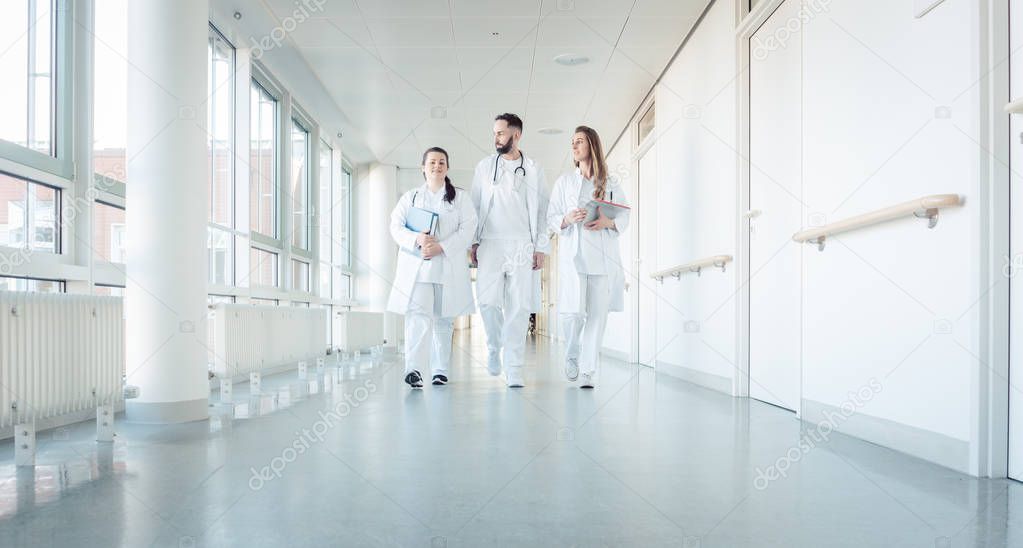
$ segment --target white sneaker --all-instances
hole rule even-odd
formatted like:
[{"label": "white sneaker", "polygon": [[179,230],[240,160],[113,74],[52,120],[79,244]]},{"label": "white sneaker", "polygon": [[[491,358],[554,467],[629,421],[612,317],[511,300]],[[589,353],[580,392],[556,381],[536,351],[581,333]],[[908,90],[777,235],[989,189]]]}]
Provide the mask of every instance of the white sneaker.
[{"label": "white sneaker", "polygon": [[578,360],[575,358],[569,358],[565,360],[564,372],[566,377],[568,381],[576,381],[579,375],[579,371]]},{"label": "white sneaker", "polygon": [[488,356],[487,369],[490,375],[497,376],[501,374],[502,366],[500,358],[500,351],[489,351]]},{"label": "white sneaker", "polygon": [[591,389],[595,386],[593,373],[582,373],[582,380],[580,384],[580,388],[585,389]]},{"label": "white sneaker", "polygon": [[521,372],[521,367],[509,367],[507,371],[507,386],[511,388],[519,388],[524,386],[524,379]]}]

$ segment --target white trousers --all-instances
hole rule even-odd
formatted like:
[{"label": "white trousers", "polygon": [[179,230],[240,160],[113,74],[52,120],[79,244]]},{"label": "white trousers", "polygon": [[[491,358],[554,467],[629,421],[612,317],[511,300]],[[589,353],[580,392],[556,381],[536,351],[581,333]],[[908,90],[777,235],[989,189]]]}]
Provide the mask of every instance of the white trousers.
[{"label": "white trousers", "polygon": [[595,374],[599,361],[599,355],[609,312],[610,294],[607,275],[584,275],[580,274],[580,296],[583,313],[569,313],[560,315],[561,323],[563,327],[563,335],[567,343],[566,357],[577,359],[581,373]]},{"label": "white trousers", "polygon": [[451,355],[454,318],[441,318],[443,284],[417,282],[414,286],[405,318],[405,374],[415,370],[423,373],[429,367],[433,375],[441,374],[447,376]]},{"label": "white trousers", "polygon": [[481,314],[486,332],[488,350],[493,353],[503,352],[502,359],[504,367],[511,368],[521,367],[524,363],[525,344],[534,290],[534,280],[532,268],[532,246],[528,243],[493,240],[484,240],[477,251],[479,263],[476,285]]}]

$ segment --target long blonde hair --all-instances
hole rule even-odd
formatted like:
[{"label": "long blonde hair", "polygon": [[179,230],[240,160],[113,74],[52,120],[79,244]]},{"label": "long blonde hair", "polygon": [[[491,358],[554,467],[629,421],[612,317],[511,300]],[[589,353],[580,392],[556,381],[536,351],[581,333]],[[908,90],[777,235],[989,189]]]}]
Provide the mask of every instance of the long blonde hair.
[{"label": "long blonde hair", "polygon": [[[583,133],[586,137],[589,146],[590,162],[593,179],[595,187],[593,197],[601,200],[605,199],[607,187],[608,170],[606,160],[604,156],[603,149],[599,136],[595,130],[587,126],[579,126],[575,129],[575,133]],[[579,168],[579,163],[575,161],[575,166]]]}]

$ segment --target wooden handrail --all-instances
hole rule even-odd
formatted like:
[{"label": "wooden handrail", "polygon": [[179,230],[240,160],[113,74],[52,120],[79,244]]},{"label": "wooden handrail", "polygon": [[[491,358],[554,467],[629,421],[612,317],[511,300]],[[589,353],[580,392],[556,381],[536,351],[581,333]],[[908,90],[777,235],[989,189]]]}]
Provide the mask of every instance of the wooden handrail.
[{"label": "wooden handrail", "polygon": [[695,272],[699,276],[703,268],[708,267],[717,267],[724,271],[725,265],[733,260],[733,257],[729,255],[715,255],[684,264],[668,269],[652,273],[650,277],[662,282],[665,277],[674,276],[677,280],[684,274]]},{"label": "wooden handrail", "polygon": [[910,215],[928,219],[928,227],[933,228],[937,223],[939,209],[961,206],[963,201],[958,194],[939,194],[926,196],[882,209],[862,214],[818,227],[801,231],[793,235],[793,240],[802,243],[812,243],[818,245],[820,251],[824,249],[826,239],[837,234],[859,229]]}]

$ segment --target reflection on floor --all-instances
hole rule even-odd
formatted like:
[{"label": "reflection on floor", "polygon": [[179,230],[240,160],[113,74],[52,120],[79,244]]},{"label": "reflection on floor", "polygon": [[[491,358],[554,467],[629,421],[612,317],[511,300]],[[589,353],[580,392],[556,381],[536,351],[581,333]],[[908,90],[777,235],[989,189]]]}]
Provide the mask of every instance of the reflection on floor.
[{"label": "reflection on floor", "polygon": [[11,441],[0,444],[0,546],[411,546],[434,547],[524,546],[810,546],[1023,546],[1023,484],[1005,480],[978,480],[837,434],[803,452],[799,424],[788,412],[754,401],[738,400],[656,374],[652,370],[605,359],[597,390],[585,392],[562,380],[559,349],[542,340],[530,346],[526,388],[512,391],[485,372],[483,340],[459,333],[450,385],[411,392],[403,385],[400,356],[344,365],[342,383],[331,388],[298,380],[295,372],[264,378],[264,396],[253,397],[237,386],[233,405],[213,405],[209,422],[157,427],[118,423],[119,439],[112,445],[94,443],[92,422],[41,434],[37,468],[16,469]]}]

